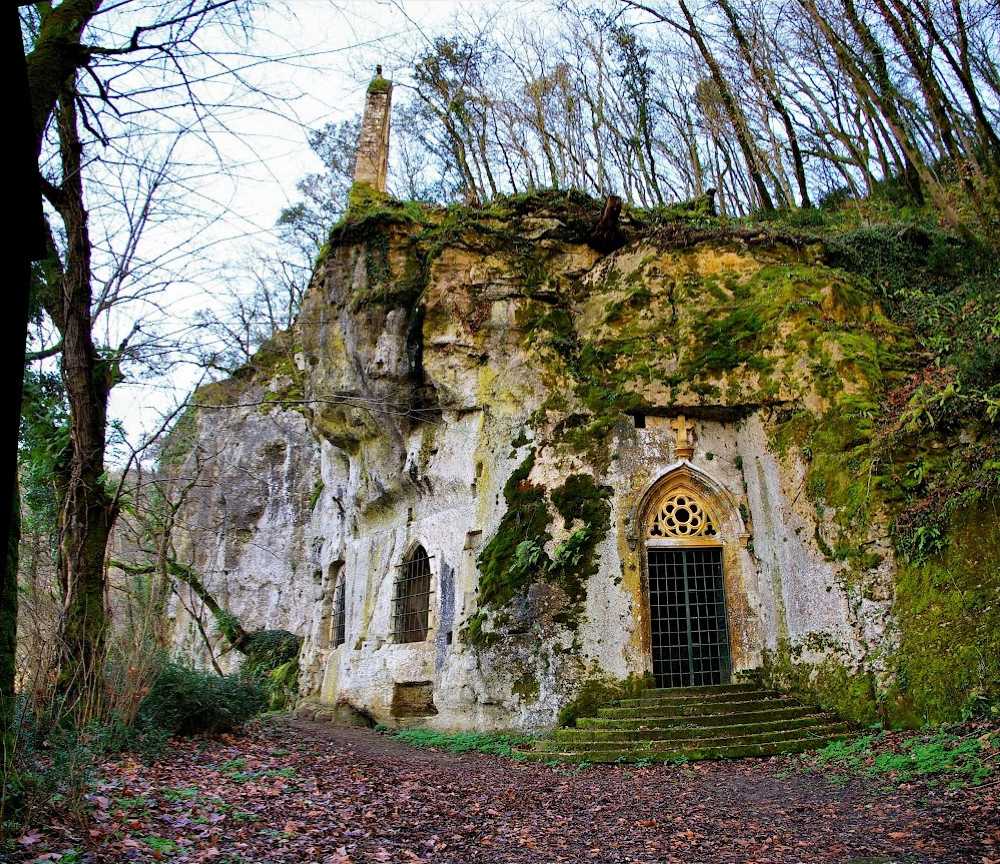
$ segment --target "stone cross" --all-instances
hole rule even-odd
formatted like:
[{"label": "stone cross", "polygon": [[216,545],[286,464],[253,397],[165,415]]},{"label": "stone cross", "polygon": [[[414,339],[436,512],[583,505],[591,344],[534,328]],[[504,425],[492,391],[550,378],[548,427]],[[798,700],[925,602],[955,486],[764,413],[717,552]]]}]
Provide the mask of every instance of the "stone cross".
[{"label": "stone cross", "polygon": [[689,459],[693,456],[694,450],[694,423],[686,419],[684,415],[678,415],[670,424],[674,430],[676,435],[675,442],[675,451],[677,459]]},{"label": "stone cross", "polygon": [[377,66],[375,76],[369,84],[357,149],[353,182],[371,187],[374,192],[385,194],[388,165],[390,118],[392,83],[382,77],[382,66]]}]

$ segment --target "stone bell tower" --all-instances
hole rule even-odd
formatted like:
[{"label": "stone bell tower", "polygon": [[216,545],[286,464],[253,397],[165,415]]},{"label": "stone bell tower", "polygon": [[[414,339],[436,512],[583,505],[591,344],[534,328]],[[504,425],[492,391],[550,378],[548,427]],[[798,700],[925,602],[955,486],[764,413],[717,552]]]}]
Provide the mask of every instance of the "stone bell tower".
[{"label": "stone bell tower", "polygon": [[363,184],[378,193],[385,193],[387,176],[392,82],[382,77],[382,66],[377,66],[375,75],[368,87],[365,108],[357,148],[354,175],[354,184]]}]

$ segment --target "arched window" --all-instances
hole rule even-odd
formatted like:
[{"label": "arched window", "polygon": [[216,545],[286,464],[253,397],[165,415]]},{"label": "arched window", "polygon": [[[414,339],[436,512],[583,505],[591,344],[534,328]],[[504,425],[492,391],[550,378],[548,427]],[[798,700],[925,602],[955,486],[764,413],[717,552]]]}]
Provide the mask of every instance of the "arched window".
[{"label": "arched window", "polygon": [[345,574],[342,568],[334,590],[332,615],[330,624],[331,630],[330,634],[332,647],[336,648],[344,643],[346,639],[346,595]]},{"label": "arched window", "polygon": [[323,590],[321,602],[321,616],[318,634],[319,647],[326,649],[335,648],[345,641],[346,607],[346,579],[343,561],[338,560],[330,563],[327,568],[326,576],[323,580]]},{"label": "arched window", "polygon": [[417,545],[407,556],[398,569],[395,584],[395,594],[393,604],[393,637],[396,642],[405,643],[425,641],[428,633],[429,603],[431,591],[431,574],[428,556],[422,546]]}]

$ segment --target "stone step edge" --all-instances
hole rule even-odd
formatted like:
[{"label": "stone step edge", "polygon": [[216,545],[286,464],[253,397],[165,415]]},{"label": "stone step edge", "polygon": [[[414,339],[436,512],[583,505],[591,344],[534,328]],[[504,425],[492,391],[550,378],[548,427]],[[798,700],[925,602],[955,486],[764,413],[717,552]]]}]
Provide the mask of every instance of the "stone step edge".
[{"label": "stone step edge", "polygon": [[[764,705],[772,705],[776,707],[807,707],[792,697],[778,697],[762,700],[714,702],[693,702],[685,704],[669,704],[657,706],[623,707],[603,707],[598,709],[595,716],[609,718],[627,718],[639,716],[660,716],[663,711],[672,711],[697,713],[698,709],[704,714],[717,714],[736,713],[743,709]],[[687,716],[683,712],[675,716]],[[668,713],[662,716],[672,716]]]},{"label": "stone step edge", "polygon": [[515,751],[518,759],[530,761],[573,763],[624,763],[640,761],[695,761],[711,759],[765,757],[816,749],[833,741],[848,738],[850,734],[813,739],[796,739],[769,744],[753,744],[713,748],[700,748],[685,750],[649,751],[547,752],[527,750]]},{"label": "stone step edge", "polygon": [[731,714],[685,715],[674,717],[661,716],[616,718],[596,717],[577,718],[577,728],[610,729],[651,728],[650,723],[668,724],[660,728],[688,725],[694,726],[731,725],[744,722],[790,719],[811,716],[828,716],[826,712],[819,712],[807,706],[800,706],[777,709],[740,712]]},{"label": "stone step edge", "polygon": [[696,695],[700,693],[735,692],[744,692],[764,689],[760,684],[752,683],[750,684],[729,684],[701,685],[689,687],[655,688],[647,688],[639,692],[643,695],[650,694],[658,695],[685,694]]},{"label": "stone step edge", "polygon": [[617,699],[609,701],[605,707],[621,708],[640,707],[647,705],[663,705],[712,704],[720,702],[735,701],[757,702],[775,698],[781,698],[785,695],[777,690],[762,690],[727,692],[723,693],[658,696],[645,696]]},{"label": "stone step edge", "polygon": [[789,740],[828,739],[835,735],[850,735],[851,729],[841,728],[842,724],[828,726],[805,727],[739,735],[727,735],[707,737],[652,739],[641,739],[630,741],[606,740],[590,740],[544,739],[533,744],[532,749],[536,752],[576,752],[612,750],[633,750],[640,752],[646,749],[657,750],[657,745],[670,745],[659,749],[666,750],[677,748],[684,749],[715,748],[733,745],[778,743]]},{"label": "stone step edge", "polygon": [[[601,730],[574,730],[578,734],[547,737],[537,740],[534,746],[547,745],[568,747],[589,744],[611,745],[615,744],[645,746],[648,742],[697,741],[728,739],[744,739],[771,736],[794,735],[801,737],[813,737],[815,733],[846,733],[854,731],[850,723],[842,722],[829,722],[787,727],[776,725],[765,729],[755,730],[738,727],[711,727],[677,730],[628,730],[619,737],[599,737]],[[652,732],[641,736],[628,735],[630,731]]]},{"label": "stone step edge", "polygon": [[830,713],[820,713],[801,717],[745,723],[698,726],[686,724],[619,729],[576,727],[556,728],[547,734],[552,737],[570,739],[580,734],[598,736],[593,740],[616,740],[616,735],[628,739],[637,736],[649,738],[662,734],[666,736],[672,733],[680,737],[687,733],[703,732],[709,734],[716,734],[723,730],[736,730],[750,734],[767,731],[840,724],[850,727],[849,723]]}]

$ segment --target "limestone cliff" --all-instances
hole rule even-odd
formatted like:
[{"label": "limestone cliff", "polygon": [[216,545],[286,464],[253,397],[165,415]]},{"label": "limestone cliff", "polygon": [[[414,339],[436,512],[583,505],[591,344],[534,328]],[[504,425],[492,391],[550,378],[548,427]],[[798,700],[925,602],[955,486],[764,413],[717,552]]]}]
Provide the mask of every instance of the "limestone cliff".
[{"label": "limestone cliff", "polygon": [[[384,720],[412,715],[448,727],[545,726],[587,676],[644,674],[650,670],[650,613],[644,553],[650,514],[669,487],[689,489],[711,515],[723,562],[731,671],[756,670],[817,691],[821,698],[859,717],[871,717],[875,705],[908,700],[900,685],[901,618],[894,606],[901,567],[888,528],[893,522],[893,455],[879,451],[886,395],[904,387],[912,374],[912,334],[885,314],[865,276],[846,270],[818,237],[721,222],[696,207],[626,215],[612,244],[593,242],[600,204],[581,196],[550,194],[506,200],[479,210],[376,202],[332,230],[295,327],[269,344],[243,376],[199,390],[197,409],[173,435],[174,471],[201,473],[187,513],[189,554],[205,580],[249,627],[284,627],[304,637],[301,692],[312,700],[348,703]],[[428,639],[402,644],[393,638],[394,584],[400,563],[417,542],[431,557],[432,587]],[[331,625],[337,579],[345,580],[346,641],[337,646]],[[183,610],[177,609],[176,644],[197,655],[199,636]]]}]

